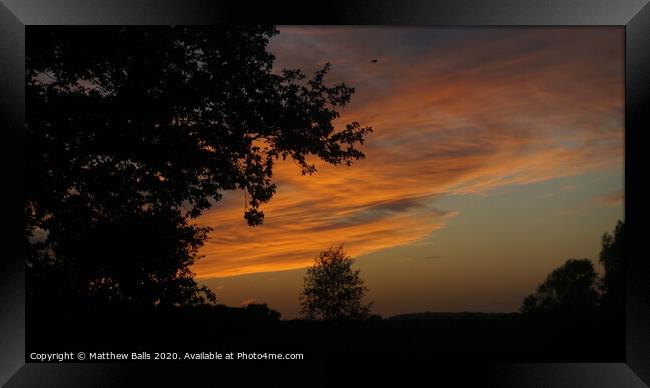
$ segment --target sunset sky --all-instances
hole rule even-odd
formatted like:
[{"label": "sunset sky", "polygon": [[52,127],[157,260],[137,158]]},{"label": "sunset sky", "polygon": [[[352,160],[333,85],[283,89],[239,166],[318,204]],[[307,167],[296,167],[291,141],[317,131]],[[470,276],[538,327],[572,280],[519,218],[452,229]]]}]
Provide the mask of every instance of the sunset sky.
[{"label": "sunset sky", "polygon": [[624,118],[624,28],[468,28],[282,27],[268,48],[276,57],[276,68],[300,68],[309,74],[331,61],[330,82],[343,82],[356,88],[351,104],[343,110],[339,125],[354,120],[374,128],[363,148],[367,158],[348,167],[321,165],[314,176],[301,176],[299,167],[290,162],[277,164],[273,175],[279,189],[264,209],[266,223],[252,229],[243,220],[243,192],[229,193],[198,222],[215,228],[201,253],[205,255],[193,268],[200,282],[214,289],[221,304],[240,305],[251,301],[264,302],[290,319],[299,311],[298,297],[306,267],[320,251],[343,242],[346,251],[355,258],[374,302],[374,312],[385,316],[418,311],[513,311],[549,272],[569,258],[598,258],[601,236],[623,218]]}]

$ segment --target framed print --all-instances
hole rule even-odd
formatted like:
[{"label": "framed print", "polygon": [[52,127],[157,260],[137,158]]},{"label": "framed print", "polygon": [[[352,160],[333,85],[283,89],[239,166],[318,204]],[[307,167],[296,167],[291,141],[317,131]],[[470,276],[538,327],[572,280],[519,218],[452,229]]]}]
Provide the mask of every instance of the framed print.
[{"label": "framed print", "polygon": [[426,372],[461,385],[509,386],[644,387],[650,383],[650,256],[643,237],[648,218],[646,164],[650,54],[650,8],[645,0],[616,2],[506,1],[327,3],[315,11],[293,5],[194,1],[92,2],[1,1],[2,105],[6,144],[7,239],[0,292],[3,360],[0,381],[7,386],[118,386],[139,383],[198,385],[200,379],[244,369],[243,378],[280,378],[279,371],[320,370],[325,366],[367,362],[427,362]]}]

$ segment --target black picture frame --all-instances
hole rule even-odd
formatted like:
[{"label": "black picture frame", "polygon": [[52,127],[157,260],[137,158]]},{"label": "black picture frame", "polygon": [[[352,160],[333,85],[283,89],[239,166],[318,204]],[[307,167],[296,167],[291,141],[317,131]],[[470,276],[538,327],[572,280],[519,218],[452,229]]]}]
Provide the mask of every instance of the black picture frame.
[{"label": "black picture frame", "polygon": [[[650,187],[647,173],[650,96],[650,7],[647,0],[537,0],[375,1],[370,4],[363,1],[329,2],[311,6],[306,2],[296,3],[266,2],[254,5],[249,2],[193,0],[145,0],[141,1],[77,0],[42,1],[34,0],[0,0],[0,102],[3,136],[3,170],[5,202],[4,253],[1,263],[0,300],[0,383],[9,387],[58,386],[129,386],[134,378],[151,382],[153,377],[170,383],[172,377],[184,375],[184,386],[191,386],[190,377],[197,378],[204,372],[214,375],[216,366],[159,364],[51,364],[25,363],[25,308],[24,267],[21,242],[24,206],[22,198],[24,152],[24,71],[25,27],[30,25],[219,24],[254,23],[290,24],[470,26],[585,26],[625,26],[625,216],[627,228],[626,259],[627,270],[626,351],[625,362],[606,364],[547,364],[431,365],[426,367],[427,373],[467,381],[474,378],[484,386],[556,387],[642,387],[650,385],[650,247],[643,238],[649,222]],[[275,374],[277,368],[253,362],[247,369],[265,369],[261,374]]]}]

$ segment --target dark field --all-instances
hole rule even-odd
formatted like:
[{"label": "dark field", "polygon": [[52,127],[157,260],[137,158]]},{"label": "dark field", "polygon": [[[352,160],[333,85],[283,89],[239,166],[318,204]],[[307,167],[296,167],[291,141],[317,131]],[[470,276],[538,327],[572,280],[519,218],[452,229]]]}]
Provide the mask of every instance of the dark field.
[{"label": "dark field", "polygon": [[515,313],[425,313],[404,315],[383,319],[376,317],[367,321],[331,322],[291,320],[283,321],[263,305],[254,305],[248,308],[202,307],[168,311],[154,311],[147,313],[108,311],[75,317],[66,314],[30,317],[28,356],[32,352],[150,352],[177,352],[180,361],[186,353],[216,352],[223,353],[303,353],[305,361],[346,360],[462,360],[504,362],[619,362],[624,360],[624,333],[622,321],[616,322],[602,312],[588,316],[551,314],[525,317]]}]

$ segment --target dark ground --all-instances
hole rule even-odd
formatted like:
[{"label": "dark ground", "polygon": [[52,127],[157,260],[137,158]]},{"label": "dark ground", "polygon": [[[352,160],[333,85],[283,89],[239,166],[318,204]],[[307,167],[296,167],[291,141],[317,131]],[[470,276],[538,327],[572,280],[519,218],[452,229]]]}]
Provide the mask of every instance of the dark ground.
[{"label": "dark ground", "polygon": [[147,352],[177,352],[182,356],[186,352],[212,352],[303,353],[305,360],[404,360],[415,359],[438,360],[461,360],[506,362],[624,362],[624,325],[601,313],[586,315],[546,315],[528,316],[512,313],[422,313],[352,322],[313,322],[296,320],[282,321],[264,306],[255,305],[247,309],[220,306],[149,312],[107,309],[99,313],[74,314],[51,311],[28,315],[27,356],[32,352]]}]

